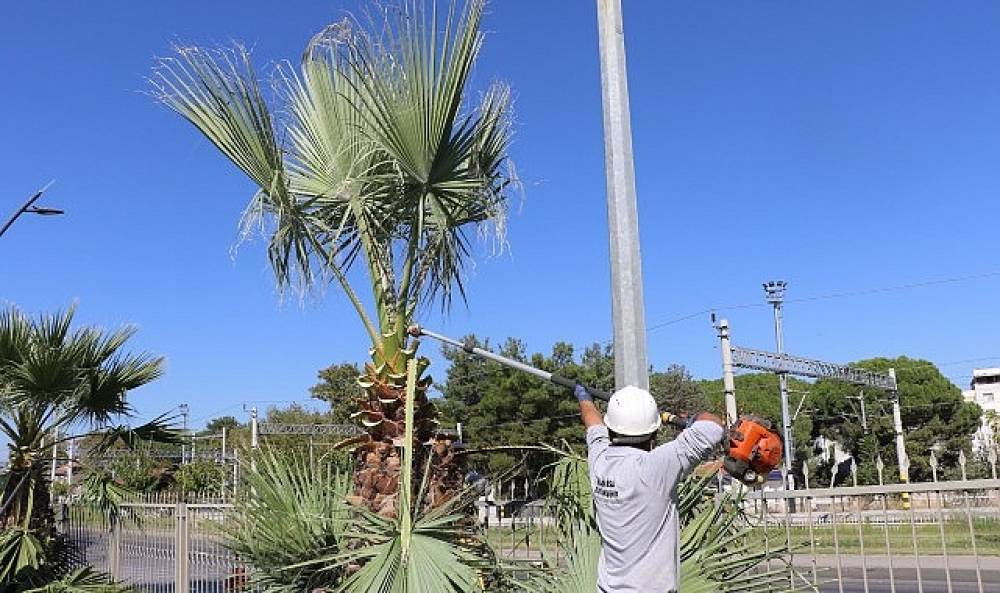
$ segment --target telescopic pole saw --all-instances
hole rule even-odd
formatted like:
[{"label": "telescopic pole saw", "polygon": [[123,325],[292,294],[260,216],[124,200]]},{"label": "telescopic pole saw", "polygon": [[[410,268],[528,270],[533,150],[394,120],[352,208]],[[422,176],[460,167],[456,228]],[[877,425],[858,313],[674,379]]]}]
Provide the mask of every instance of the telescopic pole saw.
[{"label": "telescopic pole saw", "polygon": [[[425,336],[461,349],[465,352],[529,374],[541,379],[571,390],[575,389],[578,384],[575,380],[531,366],[516,360],[511,359],[461,341],[437,333],[417,325],[413,325],[407,330],[411,336],[418,337]],[[661,411],[661,418],[664,423],[682,429],[686,427],[685,420],[667,411]],[[587,386],[582,385],[591,397],[607,402],[612,397],[610,392]]]}]

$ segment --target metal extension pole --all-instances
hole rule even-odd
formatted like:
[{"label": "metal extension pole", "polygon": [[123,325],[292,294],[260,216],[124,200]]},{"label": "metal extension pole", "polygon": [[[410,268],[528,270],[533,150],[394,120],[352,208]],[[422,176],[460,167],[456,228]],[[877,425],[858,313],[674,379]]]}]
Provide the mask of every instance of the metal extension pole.
[{"label": "metal extension pole", "polygon": [[[548,382],[573,390],[579,384],[575,380],[531,366],[521,362],[472,345],[447,336],[442,335],[414,324],[408,329],[408,333],[415,337],[425,336],[461,349],[467,353],[493,361],[497,363],[526,373]],[[686,428],[686,421],[667,411],[661,411],[662,422],[671,424],[678,428]],[[592,397],[604,401],[608,401],[612,395],[608,392],[587,386],[583,386]]]},{"label": "metal extension pole", "polygon": [[602,93],[608,216],[614,332],[615,381],[617,390],[630,384],[647,390],[649,385],[641,262],[630,118],[621,0],[597,0]]}]

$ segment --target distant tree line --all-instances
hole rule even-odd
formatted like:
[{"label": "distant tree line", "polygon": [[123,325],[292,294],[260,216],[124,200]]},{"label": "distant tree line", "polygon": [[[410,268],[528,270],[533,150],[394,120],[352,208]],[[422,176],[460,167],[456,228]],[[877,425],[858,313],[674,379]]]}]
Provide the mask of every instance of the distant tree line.
[{"label": "distant tree line", "polygon": [[[461,423],[466,448],[480,452],[470,456],[470,467],[481,474],[500,475],[515,469],[521,474],[534,478],[553,459],[550,453],[537,450],[538,445],[585,447],[576,401],[567,390],[455,348],[445,347],[442,352],[449,364],[444,380],[436,383],[442,424],[451,428]],[[877,483],[876,458],[883,458],[885,482],[899,479],[890,401],[886,393],[831,380],[807,381],[790,377],[788,383],[796,448],[793,467],[799,483],[803,482],[802,465],[808,460],[812,485],[844,484],[851,480],[849,462],[836,465],[834,457],[817,445],[837,443],[838,450],[857,460],[859,484]],[[939,479],[959,478],[958,452],[965,451],[969,477],[986,476],[986,465],[971,450],[971,436],[980,426],[982,412],[978,406],[964,401],[960,391],[929,361],[901,357],[867,359],[850,365],[883,372],[891,367],[896,369],[912,481],[931,480],[928,454],[933,449],[940,463]],[[557,342],[548,353],[529,353],[523,342],[509,337],[497,348],[489,340],[468,335],[470,343],[514,359],[610,391],[614,383],[613,354],[609,345],[591,344],[581,350],[566,342]],[[352,363],[339,363],[320,370],[310,395],[329,404],[327,411],[313,411],[297,404],[282,408],[270,408],[265,415],[266,421],[301,424],[318,423],[352,423],[353,400],[363,394],[356,381],[361,369]],[[706,410],[723,416],[725,411],[722,380],[695,380],[681,364],[651,369],[650,389],[662,407],[680,414]],[[736,390],[740,414],[756,414],[780,425],[781,411],[777,376],[769,373],[749,373],[736,376]],[[249,444],[249,427],[230,416],[212,420],[203,433],[215,433],[226,425],[231,443],[241,447]],[[270,436],[267,445],[280,448],[306,446],[301,436]],[[861,397],[865,404],[866,427],[862,421]],[[665,429],[660,440],[672,438],[671,430]]]}]

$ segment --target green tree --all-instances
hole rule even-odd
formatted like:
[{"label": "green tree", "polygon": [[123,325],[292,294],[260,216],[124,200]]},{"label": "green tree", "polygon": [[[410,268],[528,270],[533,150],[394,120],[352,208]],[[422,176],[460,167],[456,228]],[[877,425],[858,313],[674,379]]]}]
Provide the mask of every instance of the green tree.
[{"label": "green tree", "polygon": [[[544,443],[557,444],[564,440],[578,446],[583,445],[583,432],[580,428],[577,402],[565,389],[540,380],[530,375],[482,358],[470,356],[458,348],[445,347],[442,354],[451,362],[446,381],[441,387],[444,396],[440,404],[446,423],[462,423],[467,446],[474,448],[537,446]],[[589,385],[607,385],[606,377],[599,377],[609,366],[613,374],[613,362],[606,364],[610,351],[595,345],[586,349],[582,359],[590,364],[577,363],[573,346],[562,342],[555,344],[549,356],[538,353],[529,356],[522,341],[509,338],[497,352],[501,355],[578,380]],[[477,463],[477,470],[494,474],[504,474],[516,466],[532,477],[554,458],[548,453],[526,449],[492,452]],[[488,342],[469,336],[466,341],[492,351]]]},{"label": "green tree", "polygon": [[695,381],[683,365],[672,364],[663,372],[653,372],[650,376],[650,390],[654,395],[661,408],[676,414],[688,414],[697,413],[708,409],[708,400],[701,385]]},{"label": "green tree", "polygon": [[[441,387],[444,396],[439,406],[447,423],[462,423],[468,446],[478,448],[528,446],[566,442],[581,451],[584,445],[584,432],[580,426],[578,403],[567,390],[542,381],[530,375],[482,358],[469,355],[459,348],[445,347],[442,352],[450,364],[446,381]],[[509,337],[498,351],[502,355],[577,380],[586,385],[613,391],[614,377],[614,361],[610,346],[589,345],[578,358],[575,348],[566,342],[557,342],[548,355],[537,353],[528,355],[522,342]],[[676,412],[699,411],[705,409],[705,398],[700,387],[682,366],[672,365],[664,372],[650,374],[651,390],[661,405]],[[550,453],[527,450],[492,452],[476,469],[501,475],[519,466],[530,476],[535,476],[554,459]],[[481,341],[474,336],[466,336],[465,341],[479,347],[491,350],[488,340]]]},{"label": "green tree", "polygon": [[228,432],[242,427],[243,425],[233,416],[229,415],[211,419],[206,425],[204,432],[207,434],[211,434],[220,433],[225,428]]},{"label": "green tree", "polygon": [[342,363],[332,365],[318,372],[319,383],[310,388],[310,393],[313,398],[328,402],[330,406],[329,418],[332,423],[345,424],[352,422],[351,416],[358,408],[358,401],[364,397],[365,393],[358,383],[358,378],[361,374],[359,367],[353,363]]},{"label": "green tree", "polygon": [[[852,366],[883,372],[895,367],[911,481],[930,481],[929,451],[934,451],[941,465],[940,478],[955,478],[959,476],[958,457],[962,450],[971,461],[971,436],[980,426],[982,411],[978,405],[964,401],[960,389],[944,376],[934,364],[928,361],[901,356],[896,358],[876,358],[854,362]],[[886,479],[892,479],[899,474],[889,396],[881,390],[862,388],[841,382],[820,380],[812,387],[810,400],[815,411],[813,437],[823,436],[835,440],[858,460],[861,479],[871,482],[877,479],[872,454],[881,455],[886,465]],[[863,391],[869,430],[867,436],[861,424],[860,402],[856,399]]]},{"label": "green tree", "polygon": [[3,502],[0,516],[0,591],[24,590],[29,585],[40,585],[55,577],[59,567],[56,554],[59,542],[54,530],[47,477],[52,443],[63,444],[76,437],[93,443],[93,451],[99,453],[117,446],[131,447],[143,441],[173,438],[162,418],[134,428],[116,423],[134,414],[126,394],[160,377],[163,359],[146,354],[130,354],[123,349],[136,330],[130,327],[109,332],[96,327],[73,327],[75,309],[31,319],[13,306],[0,312],[0,429],[8,441],[9,465],[0,478]]},{"label": "green tree", "polygon": [[[450,11],[425,10],[425,4],[412,0],[393,10],[374,10],[385,20],[345,20],[321,31],[306,47],[299,73],[283,69],[277,81],[284,104],[268,104],[247,51],[215,52],[195,47],[183,47],[174,58],[162,60],[153,81],[160,99],[196,127],[258,187],[245,216],[252,225],[264,219],[272,230],[267,250],[278,285],[308,287],[331,279],[348,298],[371,342],[370,359],[360,380],[367,396],[359,407],[371,441],[357,450],[357,494],[375,511],[392,516],[400,479],[377,480],[378,475],[400,473],[394,441],[404,434],[403,395],[407,364],[416,357],[416,345],[406,333],[420,304],[448,306],[454,296],[464,297],[462,276],[474,249],[468,232],[484,225],[501,231],[512,180],[508,168],[510,91],[496,84],[474,101],[466,89],[484,37],[480,29],[485,0],[470,0]],[[447,463],[434,463],[430,483],[441,501],[462,484],[457,460],[447,448],[442,453]],[[431,378],[421,377],[417,396],[415,444],[433,439],[436,412],[425,396]],[[366,283],[351,282],[357,264],[367,275]],[[430,362],[423,357],[418,362],[422,374]],[[417,447],[418,468],[426,450]],[[372,291],[368,307],[361,291]]]}]

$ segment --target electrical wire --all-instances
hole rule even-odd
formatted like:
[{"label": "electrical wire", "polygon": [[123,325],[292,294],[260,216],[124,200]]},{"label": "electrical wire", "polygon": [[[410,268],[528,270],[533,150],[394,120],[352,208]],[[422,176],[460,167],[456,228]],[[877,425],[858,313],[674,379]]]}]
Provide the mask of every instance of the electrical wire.
[{"label": "electrical wire", "polygon": [[[790,299],[786,299],[783,303],[805,303],[842,298],[872,295],[961,282],[1000,277],[1000,271],[920,281],[912,283],[848,291],[840,291],[823,294]],[[763,307],[772,307],[770,303],[747,303],[712,307],[647,327],[647,333],[678,323],[713,312]]]}]

